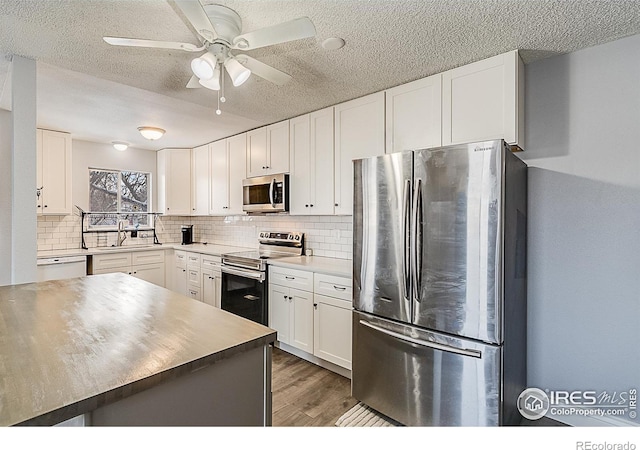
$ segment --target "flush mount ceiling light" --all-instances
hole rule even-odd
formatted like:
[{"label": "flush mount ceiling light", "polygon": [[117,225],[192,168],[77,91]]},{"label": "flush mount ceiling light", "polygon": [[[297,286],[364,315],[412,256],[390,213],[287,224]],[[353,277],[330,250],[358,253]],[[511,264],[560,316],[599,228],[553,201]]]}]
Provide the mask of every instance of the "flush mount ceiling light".
[{"label": "flush mount ceiling light", "polygon": [[112,143],[114,148],[119,151],[124,151],[128,148],[129,144],[127,142],[117,141],[113,141]]},{"label": "flush mount ceiling light", "polygon": [[336,50],[341,48],[344,47],[345,43],[344,39],[336,37],[332,37],[324,40],[321,45],[326,50]]},{"label": "flush mount ceiling light", "polygon": [[172,0],[191,24],[198,35],[199,46],[190,43],[170,42],[114,37],[103,37],[104,41],[111,45],[118,46],[155,48],[204,53],[191,61],[191,68],[194,74],[187,84],[186,88],[197,88],[204,87],[218,92],[218,108],[215,113],[220,114],[220,103],[225,101],[224,94],[224,67],[229,75],[234,86],[240,86],[253,74],[279,86],[283,85],[291,80],[291,76],[245,54],[232,55],[231,50],[246,51],[302,39],[314,37],[316,33],[314,23],[307,17],[302,17],[260,29],[242,33],[242,20],[236,11],[221,5],[214,4],[202,5],[202,0]]},{"label": "flush mount ceiling light", "polygon": [[146,127],[139,127],[138,130],[142,135],[144,137],[147,139],[152,140],[156,140],[160,138],[164,135],[165,131],[164,129],[153,127],[148,127],[144,126]]}]

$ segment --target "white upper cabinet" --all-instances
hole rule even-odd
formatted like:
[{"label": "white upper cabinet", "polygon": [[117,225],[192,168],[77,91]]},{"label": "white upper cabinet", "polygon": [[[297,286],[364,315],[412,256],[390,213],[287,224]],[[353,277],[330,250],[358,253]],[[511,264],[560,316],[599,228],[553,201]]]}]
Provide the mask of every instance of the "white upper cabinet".
[{"label": "white upper cabinet", "polygon": [[191,206],[192,210],[191,214],[199,216],[208,215],[210,202],[209,198],[211,190],[210,184],[209,161],[210,145],[204,145],[199,147],[194,148],[191,155],[192,167],[191,171],[192,177]]},{"label": "white upper cabinet", "polygon": [[37,194],[37,214],[65,215],[72,214],[72,142],[71,135],[67,133],[37,129]]},{"label": "white upper cabinet", "polygon": [[384,155],[385,149],[385,92],[380,92],[334,106],[335,118],[335,167],[335,215],[351,215],[353,199],[353,159]]},{"label": "white upper cabinet", "polygon": [[295,215],[330,215],[334,213],[334,111],[331,107],[290,120],[290,214]]},{"label": "white upper cabinet", "polygon": [[441,75],[439,74],[389,89],[386,92],[386,153],[420,149],[440,146],[442,142],[442,123],[441,119],[442,89]]},{"label": "white upper cabinet", "polygon": [[510,144],[524,147],[524,68],[517,51],[513,51],[464,66],[442,73],[443,102],[442,107],[442,144],[446,145],[496,139],[503,139]]},{"label": "white upper cabinet", "polygon": [[211,180],[210,215],[222,215],[243,214],[242,207],[242,181],[246,176],[246,160],[247,132],[232,137],[212,143],[210,149],[210,174]]},{"label": "white upper cabinet", "polygon": [[247,178],[289,172],[289,120],[281,122],[247,132],[246,145],[246,168]]},{"label": "white upper cabinet", "polygon": [[192,214],[191,203],[191,149],[164,149],[157,152],[158,197],[158,211],[166,215],[179,215],[188,216]]}]

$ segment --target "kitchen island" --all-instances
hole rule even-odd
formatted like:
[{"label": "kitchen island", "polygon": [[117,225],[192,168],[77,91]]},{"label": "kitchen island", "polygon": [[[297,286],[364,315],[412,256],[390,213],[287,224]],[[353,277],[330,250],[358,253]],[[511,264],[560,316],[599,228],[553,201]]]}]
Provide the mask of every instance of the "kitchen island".
[{"label": "kitchen island", "polygon": [[116,273],[88,277],[0,287],[0,426],[21,425],[53,425],[81,415],[89,425],[144,426],[151,425],[168,426],[223,425],[259,426],[271,424],[271,346],[277,334],[271,329],[125,274]]}]

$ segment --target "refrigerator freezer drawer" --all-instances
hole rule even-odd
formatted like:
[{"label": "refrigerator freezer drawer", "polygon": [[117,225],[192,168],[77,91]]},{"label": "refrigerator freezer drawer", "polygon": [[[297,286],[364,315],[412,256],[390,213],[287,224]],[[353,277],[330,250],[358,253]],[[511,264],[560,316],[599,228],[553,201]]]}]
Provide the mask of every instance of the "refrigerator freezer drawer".
[{"label": "refrigerator freezer drawer", "polygon": [[353,316],[353,337],[352,395],[374,409],[406,425],[415,426],[491,426],[500,424],[501,398],[500,388],[502,347],[448,336],[354,311]]}]

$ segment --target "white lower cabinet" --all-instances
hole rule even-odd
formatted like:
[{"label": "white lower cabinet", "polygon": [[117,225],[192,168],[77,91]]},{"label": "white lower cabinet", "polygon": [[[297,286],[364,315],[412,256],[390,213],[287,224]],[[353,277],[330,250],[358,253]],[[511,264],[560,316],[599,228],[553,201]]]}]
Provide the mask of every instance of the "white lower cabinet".
[{"label": "white lower cabinet", "polygon": [[347,369],[351,370],[351,338],[352,297],[351,279],[293,269],[269,266],[269,326],[278,332],[278,341],[304,351],[316,357]]},{"label": "white lower cabinet", "polygon": [[309,353],[313,353],[313,293],[272,284],[269,288],[269,294],[270,310],[269,314],[270,320],[270,327],[274,329],[278,332],[278,341],[292,346]]},{"label": "white lower cabinet", "polygon": [[109,254],[103,254],[93,255],[90,270],[90,274],[94,275],[119,272],[126,273],[135,277],[163,287],[165,287],[165,273],[164,250],[152,250],[154,251],[132,252],[120,252]]},{"label": "white lower cabinet", "polygon": [[203,255],[201,257],[201,301],[212,306],[220,308],[221,306],[221,275],[221,256]]},{"label": "white lower cabinet", "polygon": [[174,256],[173,272],[172,281],[172,285],[171,290],[187,296],[187,273],[186,251],[175,251]]}]

